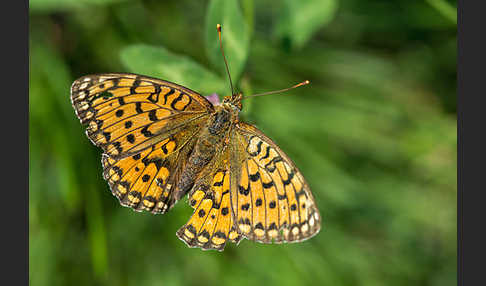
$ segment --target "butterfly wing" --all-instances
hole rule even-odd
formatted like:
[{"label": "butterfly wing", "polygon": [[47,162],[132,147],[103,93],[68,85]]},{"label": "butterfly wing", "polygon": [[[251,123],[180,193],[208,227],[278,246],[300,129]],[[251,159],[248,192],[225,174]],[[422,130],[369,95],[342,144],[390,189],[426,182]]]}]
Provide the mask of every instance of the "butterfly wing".
[{"label": "butterfly wing", "polygon": [[189,196],[189,203],[194,209],[194,213],[186,224],[178,230],[177,236],[190,247],[198,247],[206,250],[210,249],[223,250],[228,240],[237,243],[243,238],[237,230],[231,205],[231,189],[235,187],[236,178],[234,173],[231,168],[230,148],[226,148],[206,169],[206,173],[201,176],[201,179],[197,180]]},{"label": "butterfly wing", "polygon": [[177,196],[175,196],[175,185],[179,178],[184,162],[193,148],[197,138],[197,133],[199,129],[192,126],[187,126],[186,128],[172,135],[168,138],[149,147],[134,155],[116,159],[104,154],[102,158],[103,170],[103,176],[108,182],[113,193],[119,200],[122,205],[130,207],[138,211],[145,210],[154,213],[166,213],[177,201]]},{"label": "butterfly wing", "polygon": [[232,207],[235,214],[235,219],[239,231],[248,239],[265,243],[278,242],[296,242],[305,240],[317,234],[320,229],[320,216],[316,204],[309,187],[299,170],[285,153],[270,139],[254,126],[240,122],[237,126],[236,132],[239,142],[239,152],[244,154],[244,159],[240,165],[240,172],[238,187],[238,191],[232,193]]},{"label": "butterfly wing", "polygon": [[136,154],[148,147],[167,138],[170,132],[200,118],[205,117],[214,110],[212,104],[199,94],[186,88],[170,82],[133,74],[101,74],[85,76],[75,81],[71,88],[71,100],[76,113],[82,124],[87,124],[86,134],[96,146],[101,147],[106,154],[113,158],[119,158]]},{"label": "butterfly wing", "polygon": [[213,167],[208,168],[211,172],[196,182],[190,196],[189,202],[195,211],[190,219],[177,233],[178,237],[191,247],[199,247],[203,249],[212,249],[223,250],[228,240],[237,243],[243,238],[265,243],[278,242],[295,242],[307,239],[318,233],[320,229],[320,215],[307,183],[293,163],[280,149],[277,145],[256,128],[250,125],[241,122],[237,124],[236,132],[231,132],[229,143],[215,163]]},{"label": "butterfly wing", "polygon": [[199,131],[213,110],[212,104],[199,94],[176,84],[135,74],[113,74],[88,75],[75,81],[71,89],[71,100],[76,113],[82,124],[87,124],[86,134],[95,145],[102,148],[104,152],[102,160],[104,171],[104,178],[108,181],[113,194],[119,199],[122,205],[131,207],[136,210],[146,210],[156,213],[165,213],[175,202],[173,190],[185,158],[194,145]]}]

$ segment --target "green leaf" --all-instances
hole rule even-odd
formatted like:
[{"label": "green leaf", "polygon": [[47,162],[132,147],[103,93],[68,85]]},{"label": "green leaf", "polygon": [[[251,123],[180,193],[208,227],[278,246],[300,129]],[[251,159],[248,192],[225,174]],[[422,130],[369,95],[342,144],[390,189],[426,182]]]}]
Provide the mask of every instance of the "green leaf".
[{"label": "green leaf", "polygon": [[241,2],[242,12],[246,22],[248,26],[248,33],[250,38],[251,38],[254,31],[254,21],[255,15],[254,10],[254,0],[242,0]]},{"label": "green leaf", "polygon": [[226,73],[224,65],[223,57],[221,53],[216,26],[218,24],[222,24],[222,38],[225,54],[226,55],[231,76],[236,85],[243,71],[248,55],[250,36],[248,25],[245,20],[237,0],[212,0],[209,5],[206,17],[206,52],[211,62],[222,74]]},{"label": "green leaf", "polygon": [[426,2],[430,5],[446,18],[454,24],[457,25],[457,8],[456,8],[451,4],[443,0],[426,0]]},{"label": "green leaf", "polygon": [[276,28],[276,32],[278,36],[284,39],[289,39],[292,48],[302,48],[319,29],[329,23],[334,17],[337,7],[337,0],[303,0],[299,1],[291,0],[285,0],[283,9],[278,21]]},{"label": "green leaf", "polygon": [[141,44],[135,44],[122,49],[120,56],[123,64],[132,72],[167,80],[179,84],[203,94],[218,93],[220,94],[227,90],[225,81],[188,57],[175,54],[162,47],[158,47]]},{"label": "green leaf", "polygon": [[125,1],[127,0],[30,0],[29,5],[30,11],[37,12],[49,12],[69,10],[82,8],[88,5],[105,5]]},{"label": "green leaf", "polygon": [[86,207],[86,211],[87,233],[90,245],[92,265],[94,273],[99,277],[107,276],[108,262],[108,253],[105,228],[102,207],[100,200],[100,194],[94,185],[88,185],[85,190],[89,193],[90,203],[85,205]]}]

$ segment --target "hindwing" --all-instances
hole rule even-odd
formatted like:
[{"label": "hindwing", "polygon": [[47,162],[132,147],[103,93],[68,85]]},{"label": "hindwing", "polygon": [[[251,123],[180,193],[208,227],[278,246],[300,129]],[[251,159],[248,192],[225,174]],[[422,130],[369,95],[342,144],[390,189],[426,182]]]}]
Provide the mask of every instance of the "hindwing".
[{"label": "hindwing", "polygon": [[232,204],[238,229],[246,238],[265,243],[278,242],[295,242],[307,239],[318,233],[320,229],[320,216],[316,204],[309,187],[301,173],[290,159],[274,142],[253,126],[240,122],[236,130],[241,152],[245,154],[245,158],[241,164],[238,186],[238,191],[233,193]]},{"label": "hindwing", "polygon": [[192,190],[189,196],[189,203],[194,209],[194,213],[186,224],[178,230],[177,235],[183,241],[190,247],[198,247],[205,250],[214,249],[222,251],[228,241],[239,243],[242,237],[237,229],[234,219],[231,202],[231,189],[236,187],[235,183],[236,179],[235,177],[236,173],[232,172],[231,167],[232,161],[230,160],[231,152],[229,152],[230,148],[227,148],[219,154],[207,169],[201,178],[196,181]]}]

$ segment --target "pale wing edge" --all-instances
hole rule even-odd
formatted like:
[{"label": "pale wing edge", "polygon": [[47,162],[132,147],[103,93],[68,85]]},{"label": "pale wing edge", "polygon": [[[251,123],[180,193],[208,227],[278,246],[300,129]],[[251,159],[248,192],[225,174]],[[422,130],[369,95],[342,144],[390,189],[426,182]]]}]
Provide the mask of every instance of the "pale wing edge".
[{"label": "pale wing edge", "polygon": [[80,91],[74,88],[81,83],[86,82],[86,79],[90,79],[106,77],[115,78],[121,78],[125,77],[131,79],[139,77],[141,80],[145,80],[150,81],[157,84],[164,84],[181,90],[193,96],[197,96],[202,101],[208,112],[215,111],[212,103],[199,93],[195,91],[183,86],[176,83],[144,75],[133,73],[101,73],[97,74],[92,74],[83,76],[75,80],[71,86],[71,100],[74,107],[73,94]]}]

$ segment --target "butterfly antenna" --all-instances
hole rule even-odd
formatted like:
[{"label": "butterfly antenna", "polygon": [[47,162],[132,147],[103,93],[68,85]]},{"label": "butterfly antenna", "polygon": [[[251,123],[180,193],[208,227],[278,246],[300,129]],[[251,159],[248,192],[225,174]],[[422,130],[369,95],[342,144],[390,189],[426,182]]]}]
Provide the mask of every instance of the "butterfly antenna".
[{"label": "butterfly antenna", "polygon": [[252,97],[268,95],[273,94],[285,92],[308,84],[311,82],[308,80],[305,81],[300,83],[299,83],[291,87],[279,90],[273,91],[257,94],[252,95],[243,97],[242,99],[244,99]]},{"label": "butterfly antenna", "polygon": [[217,28],[219,39],[220,47],[223,57],[225,65],[229,80],[232,94],[234,94],[234,91],[232,81],[229,70],[226,58],[224,52],[222,41],[221,30],[221,25],[219,24],[217,24]]}]

